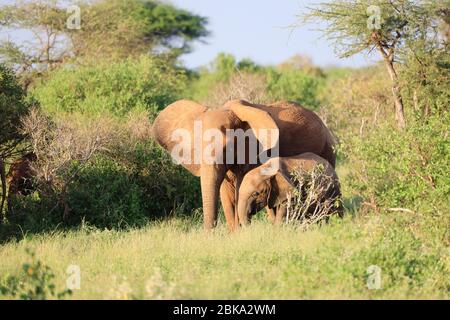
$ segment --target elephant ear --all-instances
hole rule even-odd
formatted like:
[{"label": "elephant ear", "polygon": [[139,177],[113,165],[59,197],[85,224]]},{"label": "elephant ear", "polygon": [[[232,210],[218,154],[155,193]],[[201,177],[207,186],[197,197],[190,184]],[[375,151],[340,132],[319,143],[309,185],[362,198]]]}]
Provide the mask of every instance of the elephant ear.
[{"label": "elephant ear", "polygon": [[[256,106],[244,100],[233,100],[226,103],[226,104],[222,107],[231,111],[243,122],[247,122],[256,138],[260,141],[265,151],[273,148],[277,145],[279,138],[279,128],[269,113],[256,107]],[[277,133],[272,137],[271,133]]]},{"label": "elephant ear", "polygon": [[194,143],[190,143],[194,140],[194,122],[208,109],[204,106],[191,100],[180,100],[171,104],[159,113],[152,125],[152,133],[154,140],[170,153],[171,153],[174,148],[180,146],[180,140],[174,139],[173,136],[178,130],[182,130],[189,134],[190,141],[182,141],[190,144],[191,153],[190,151],[191,162],[185,160],[182,164],[192,173],[198,176],[200,173],[200,166],[193,161],[194,153]]}]

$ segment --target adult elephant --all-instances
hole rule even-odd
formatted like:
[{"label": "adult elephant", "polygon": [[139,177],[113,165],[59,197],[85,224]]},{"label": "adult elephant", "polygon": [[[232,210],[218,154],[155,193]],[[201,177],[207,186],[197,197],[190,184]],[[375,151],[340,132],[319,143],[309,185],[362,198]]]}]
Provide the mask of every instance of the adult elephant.
[{"label": "adult elephant", "polygon": [[[214,228],[217,222],[218,200],[220,196],[228,226],[232,230],[237,227],[238,221],[236,208],[239,185],[246,173],[258,165],[250,160],[249,141],[243,145],[236,144],[236,138],[227,136],[228,129],[236,130],[240,129],[252,132],[261,143],[264,149],[272,149],[277,146],[279,156],[285,157],[307,152],[315,153],[335,165],[335,155],[333,151],[333,139],[328,129],[315,113],[295,103],[283,101],[267,105],[254,104],[241,100],[233,100],[216,109],[209,109],[193,101],[181,100],[170,105],[160,112],[153,124],[153,137],[163,148],[172,153],[180,148],[180,144],[186,144],[181,154],[183,158],[182,165],[193,174],[200,177],[201,182],[204,222],[204,227],[208,230]],[[223,159],[235,159],[231,163],[205,161],[203,157],[196,158],[196,152],[200,151],[194,142],[200,133],[201,137],[212,129],[221,132]],[[265,139],[260,135],[261,129],[272,130],[277,130],[279,134],[279,140]],[[180,131],[186,133],[189,137],[183,141],[178,140]],[[212,152],[204,142],[200,147],[204,153]],[[245,161],[236,161],[244,154]],[[217,150],[210,153],[214,156],[218,155]],[[234,150],[229,148],[231,143],[235,146]]]}]

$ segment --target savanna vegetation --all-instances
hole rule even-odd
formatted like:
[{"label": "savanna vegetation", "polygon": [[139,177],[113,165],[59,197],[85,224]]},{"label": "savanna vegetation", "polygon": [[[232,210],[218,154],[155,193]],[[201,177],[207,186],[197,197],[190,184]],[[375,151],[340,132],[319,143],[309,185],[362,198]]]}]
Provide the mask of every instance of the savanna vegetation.
[{"label": "savanna vegetation", "polygon": [[[0,215],[0,297],[24,299],[73,298],[149,299],[244,298],[265,299],[404,298],[450,298],[450,221],[449,66],[450,4],[446,1],[328,1],[301,14],[300,22],[311,19],[327,20],[325,32],[342,56],[375,50],[382,59],[379,63],[363,68],[320,68],[301,54],[274,66],[259,65],[250,59],[239,60],[224,52],[198,70],[189,70],[180,63],[179,56],[191,49],[192,41],[205,39],[209,35],[207,18],[155,1],[98,1],[81,3],[87,25],[80,30],[66,28],[67,8],[45,1],[22,1],[20,6],[1,6],[0,28],[30,32],[33,42],[4,41],[0,46],[0,160],[2,205]],[[202,229],[200,181],[172,160],[151,138],[151,123],[160,110],[180,98],[188,98],[214,108],[235,97],[259,103],[291,99],[317,112],[337,138],[337,170],[343,190],[344,218],[332,218],[329,223],[301,228],[289,224],[276,229],[260,212],[250,227],[230,235],[221,215],[218,228],[207,234]],[[30,151],[37,156],[30,166],[33,176],[29,190],[12,194],[8,172],[15,162]],[[68,290],[66,286],[70,264],[81,269],[81,289]],[[381,282],[375,289],[369,285],[376,275],[373,270],[379,270]],[[382,19],[378,21],[377,9],[366,10],[372,5],[380,7]]]}]

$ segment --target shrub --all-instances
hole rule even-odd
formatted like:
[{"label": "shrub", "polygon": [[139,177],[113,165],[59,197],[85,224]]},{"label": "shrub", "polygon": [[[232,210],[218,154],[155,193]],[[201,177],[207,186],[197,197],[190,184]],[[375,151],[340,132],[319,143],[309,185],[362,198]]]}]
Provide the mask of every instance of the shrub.
[{"label": "shrub", "polygon": [[[389,81],[377,65],[352,72],[347,77],[328,83],[323,92],[322,98],[327,104],[326,112],[328,125],[336,132],[340,142],[338,155],[342,165],[343,160],[347,176],[343,185],[358,197],[362,196],[365,205],[372,208],[422,212],[431,213],[444,212],[449,190],[448,151],[448,131],[449,113],[441,111],[424,116],[423,106],[415,110],[412,95],[405,95],[405,104],[409,123],[403,131],[396,130],[394,118],[391,111],[393,101],[389,91]],[[441,101],[443,96],[429,93],[430,106]],[[432,69],[428,75],[430,81],[434,78],[433,73],[439,73]],[[411,81],[411,93],[418,83]]]},{"label": "shrub", "polygon": [[420,121],[411,122],[405,130],[400,132],[396,130],[389,124],[382,125],[363,137],[354,140],[348,153],[352,153],[350,160],[354,169],[350,180],[355,190],[359,190],[372,205],[387,208],[398,207],[410,210],[418,210],[428,213],[435,213],[448,211],[448,201],[450,189],[449,149],[447,124],[450,120],[448,111],[441,117],[430,117],[427,123]]},{"label": "shrub", "polygon": [[310,226],[316,223],[321,223],[328,220],[333,214],[337,214],[342,215],[342,207],[341,203],[339,182],[333,177],[324,172],[324,167],[321,165],[316,167],[313,171],[309,172],[305,170],[299,170],[294,173],[293,179],[296,185],[291,195],[287,197],[286,209],[287,213],[286,218],[286,223],[293,223],[305,231]]},{"label": "shrub", "polygon": [[232,99],[245,99],[257,103],[266,103],[278,100],[291,100],[313,109],[319,107],[318,92],[325,76],[321,70],[310,65],[301,65],[289,63],[282,65],[278,68],[260,66],[248,59],[244,59],[238,62],[233,55],[220,53],[210,66],[201,70],[186,94],[192,99],[213,107],[221,106],[226,101]]},{"label": "shrub", "polygon": [[[266,83],[262,74],[263,68],[249,59],[244,59],[238,62],[232,54],[219,53],[217,57],[207,66],[200,69],[200,71],[192,76],[192,82],[185,94],[189,98],[213,107],[219,107],[223,102],[222,100],[227,99],[231,96],[234,98],[245,98],[252,99],[257,91],[257,97],[262,95],[258,92],[265,91]],[[241,92],[244,96],[237,97]]]},{"label": "shrub", "polygon": [[149,111],[154,114],[172,102],[178,99],[185,85],[185,77],[184,72],[173,67],[169,62],[162,58],[146,56],[142,56],[138,59],[127,59],[113,64],[101,63],[97,65],[89,65],[76,68],[67,66],[50,74],[48,78],[43,80],[32,90],[32,94],[41,102],[43,110],[47,113],[70,112],[79,112],[84,114],[93,115],[108,113],[118,116],[123,116],[135,109]]},{"label": "shrub", "polygon": [[0,224],[3,219],[3,210],[6,199],[6,169],[5,160],[13,155],[14,152],[17,151],[17,147],[24,137],[20,132],[20,118],[25,115],[32,103],[27,102],[25,92],[18,83],[16,78],[13,72],[0,63],[0,150],[0,192],[1,196],[0,201]]},{"label": "shrub", "polygon": [[147,113],[136,113],[128,117],[126,121],[105,115],[91,119],[79,114],[60,114],[51,120],[33,111],[24,121],[24,126],[28,131],[38,159],[33,165],[37,181],[37,191],[30,196],[16,196],[12,204],[13,209],[9,219],[10,224],[20,224],[22,229],[30,231],[53,228],[57,225],[72,226],[86,223],[103,228],[121,228],[142,225],[150,220],[166,216],[176,209],[180,207],[188,214],[200,205],[199,181],[184,169],[172,163],[171,156],[149,138],[150,125]]},{"label": "shrub", "polygon": [[271,102],[268,100],[267,85],[265,75],[254,73],[240,72],[238,71],[231,76],[226,82],[220,82],[210,89],[209,94],[206,98],[200,101],[203,104],[214,107],[221,106],[226,102],[233,99],[243,99],[255,103],[262,103]]},{"label": "shrub", "polygon": [[9,275],[0,281],[0,294],[1,294],[9,298],[25,300],[32,300],[61,299],[68,295],[72,294],[71,290],[57,291],[53,281],[55,277],[50,267],[45,265],[35,257],[35,253],[28,249],[26,251],[31,261],[23,264],[22,267],[23,275],[20,277]]},{"label": "shrub", "polygon": [[20,128],[20,117],[26,113],[30,106],[30,105],[26,100],[26,94],[17,81],[12,71],[0,63],[0,115],[1,113],[0,122],[0,158],[4,158],[9,155],[11,150],[22,137],[18,129]]},{"label": "shrub", "polygon": [[290,70],[282,72],[278,72],[270,68],[267,74],[267,80],[268,92],[272,100],[288,100],[297,102],[306,107],[313,109],[317,108],[319,106],[319,102],[317,98],[318,87],[320,81],[318,77],[306,73],[300,70]]}]

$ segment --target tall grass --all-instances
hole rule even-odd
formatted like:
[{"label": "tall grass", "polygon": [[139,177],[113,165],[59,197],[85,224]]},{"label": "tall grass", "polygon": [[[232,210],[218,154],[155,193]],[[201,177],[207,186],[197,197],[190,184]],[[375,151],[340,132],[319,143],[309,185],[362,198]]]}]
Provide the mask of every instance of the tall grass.
[{"label": "tall grass", "polygon": [[[81,267],[81,290],[75,290],[70,298],[77,299],[93,298],[146,299],[177,298],[188,299],[209,298],[224,299],[296,299],[387,298],[391,299],[412,298],[450,298],[448,234],[448,221],[431,218],[425,215],[415,214],[391,213],[381,215],[353,216],[349,213],[345,219],[332,219],[330,224],[303,232],[291,226],[274,227],[259,219],[250,227],[230,235],[223,224],[212,233],[203,233],[200,223],[184,218],[176,218],[162,222],[155,222],[147,227],[126,232],[91,230],[86,227],[76,231],[27,237],[18,243],[8,243],[0,248],[0,272],[2,276],[19,273],[18,267],[27,259],[25,249],[29,248],[36,252],[36,256],[51,267],[56,276],[55,283],[58,288],[65,289],[66,269],[71,263]],[[376,291],[367,288],[368,268],[371,264],[381,267],[381,288]]]}]

